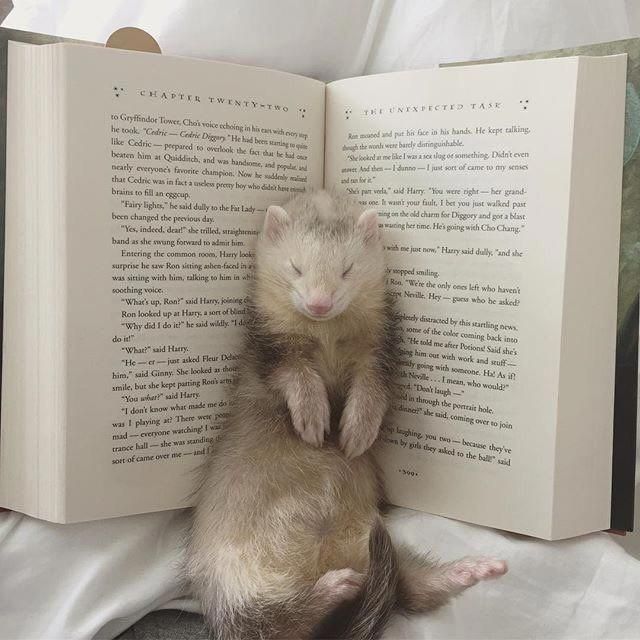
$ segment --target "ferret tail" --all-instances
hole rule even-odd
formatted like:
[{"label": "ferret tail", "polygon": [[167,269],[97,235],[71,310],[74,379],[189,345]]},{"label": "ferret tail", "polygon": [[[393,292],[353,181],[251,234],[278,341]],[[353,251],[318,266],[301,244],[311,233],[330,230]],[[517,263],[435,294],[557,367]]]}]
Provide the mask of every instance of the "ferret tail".
[{"label": "ferret tail", "polygon": [[397,603],[397,594],[399,579],[399,568],[398,559],[388,532],[379,517],[371,529],[369,540],[369,569],[359,596],[356,600],[342,604],[314,630],[313,638],[319,639],[340,638],[347,640],[374,640],[380,636]]},{"label": "ferret tail", "polygon": [[370,564],[361,595],[361,605],[348,625],[345,636],[351,640],[372,640],[380,636],[396,605],[397,589],[399,578],[399,569],[398,560],[389,534],[379,517],[370,531],[369,550]]}]

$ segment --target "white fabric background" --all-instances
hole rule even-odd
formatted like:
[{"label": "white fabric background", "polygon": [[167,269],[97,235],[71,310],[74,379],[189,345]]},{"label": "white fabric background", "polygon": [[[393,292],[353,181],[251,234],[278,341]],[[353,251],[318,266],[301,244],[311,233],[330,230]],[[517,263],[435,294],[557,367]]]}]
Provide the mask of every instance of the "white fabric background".
[{"label": "white fabric background", "polygon": [[[640,36],[640,3],[636,0],[349,0],[298,1],[221,0],[14,0],[15,8],[3,26],[102,42],[116,27],[137,25],[155,35],[165,53],[212,58],[281,69],[329,80],[356,75],[430,66],[446,61],[476,59]],[[446,560],[469,554],[495,555],[507,559],[511,572],[503,579],[477,587],[432,616],[395,620],[385,638],[640,638],[640,533],[624,539],[600,533],[561,543],[543,542],[399,509],[393,515],[393,534]],[[179,580],[181,542],[186,524],[185,512],[168,512],[73,525],[53,525],[13,513],[0,513],[0,639],[112,638],[151,610],[171,606],[194,607]]]}]

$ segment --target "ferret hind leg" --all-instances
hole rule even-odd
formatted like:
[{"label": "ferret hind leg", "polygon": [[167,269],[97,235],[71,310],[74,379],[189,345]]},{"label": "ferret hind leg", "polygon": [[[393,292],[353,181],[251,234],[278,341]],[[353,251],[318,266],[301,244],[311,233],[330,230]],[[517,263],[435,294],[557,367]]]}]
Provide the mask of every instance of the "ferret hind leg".
[{"label": "ferret hind leg", "polygon": [[406,548],[398,548],[400,572],[398,588],[398,607],[410,613],[422,613],[434,610],[445,604],[452,598],[481,581],[502,576],[508,571],[505,561],[484,557],[465,557],[449,563],[439,564],[431,559],[428,555],[414,552]]},{"label": "ferret hind leg", "polygon": [[214,639],[219,640],[281,640],[290,639],[303,640],[311,637],[314,628],[332,611],[340,605],[356,598],[361,590],[365,576],[351,569],[331,570],[321,576],[313,586],[304,588],[291,596],[273,600],[262,597],[257,597],[231,607],[220,607],[220,603],[212,603],[212,609],[207,617]]}]

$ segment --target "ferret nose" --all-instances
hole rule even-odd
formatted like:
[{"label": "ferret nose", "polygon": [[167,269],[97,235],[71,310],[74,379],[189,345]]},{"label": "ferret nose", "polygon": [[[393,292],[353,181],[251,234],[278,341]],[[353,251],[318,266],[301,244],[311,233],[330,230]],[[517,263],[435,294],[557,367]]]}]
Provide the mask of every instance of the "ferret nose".
[{"label": "ferret nose", "polygon": [[314,292],[308,299],[306,304],[307,308],[312,315],[321,316],[325,315],[333,308],[333,303],[330,295],[323,294]]}]

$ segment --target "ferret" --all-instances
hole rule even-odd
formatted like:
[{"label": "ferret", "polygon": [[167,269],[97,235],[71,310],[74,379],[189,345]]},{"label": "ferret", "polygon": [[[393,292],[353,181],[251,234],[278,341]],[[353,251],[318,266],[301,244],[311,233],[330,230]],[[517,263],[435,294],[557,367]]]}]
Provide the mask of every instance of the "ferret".
[{"label": "ferret", "polygon": [[394,548],[380,512],[384,497],[382,477],[373,456],[374,443],[390,405],[397,358],[394,311],[385,287],[386,271],[376,211],[366,210],[347,195],[317,191],[297,196],[283,206],[269,206],[256,248],[256,265],[243,354],[231,409],[205,470],[197,496],[187,553],[187,574],[215,639],[258,640],[269,638],[378,638],[393,610],[420,612],[433,610],[478,581],[504,574],[506,563],[488,558],[467,558],[441,566],[405,548]]}]

